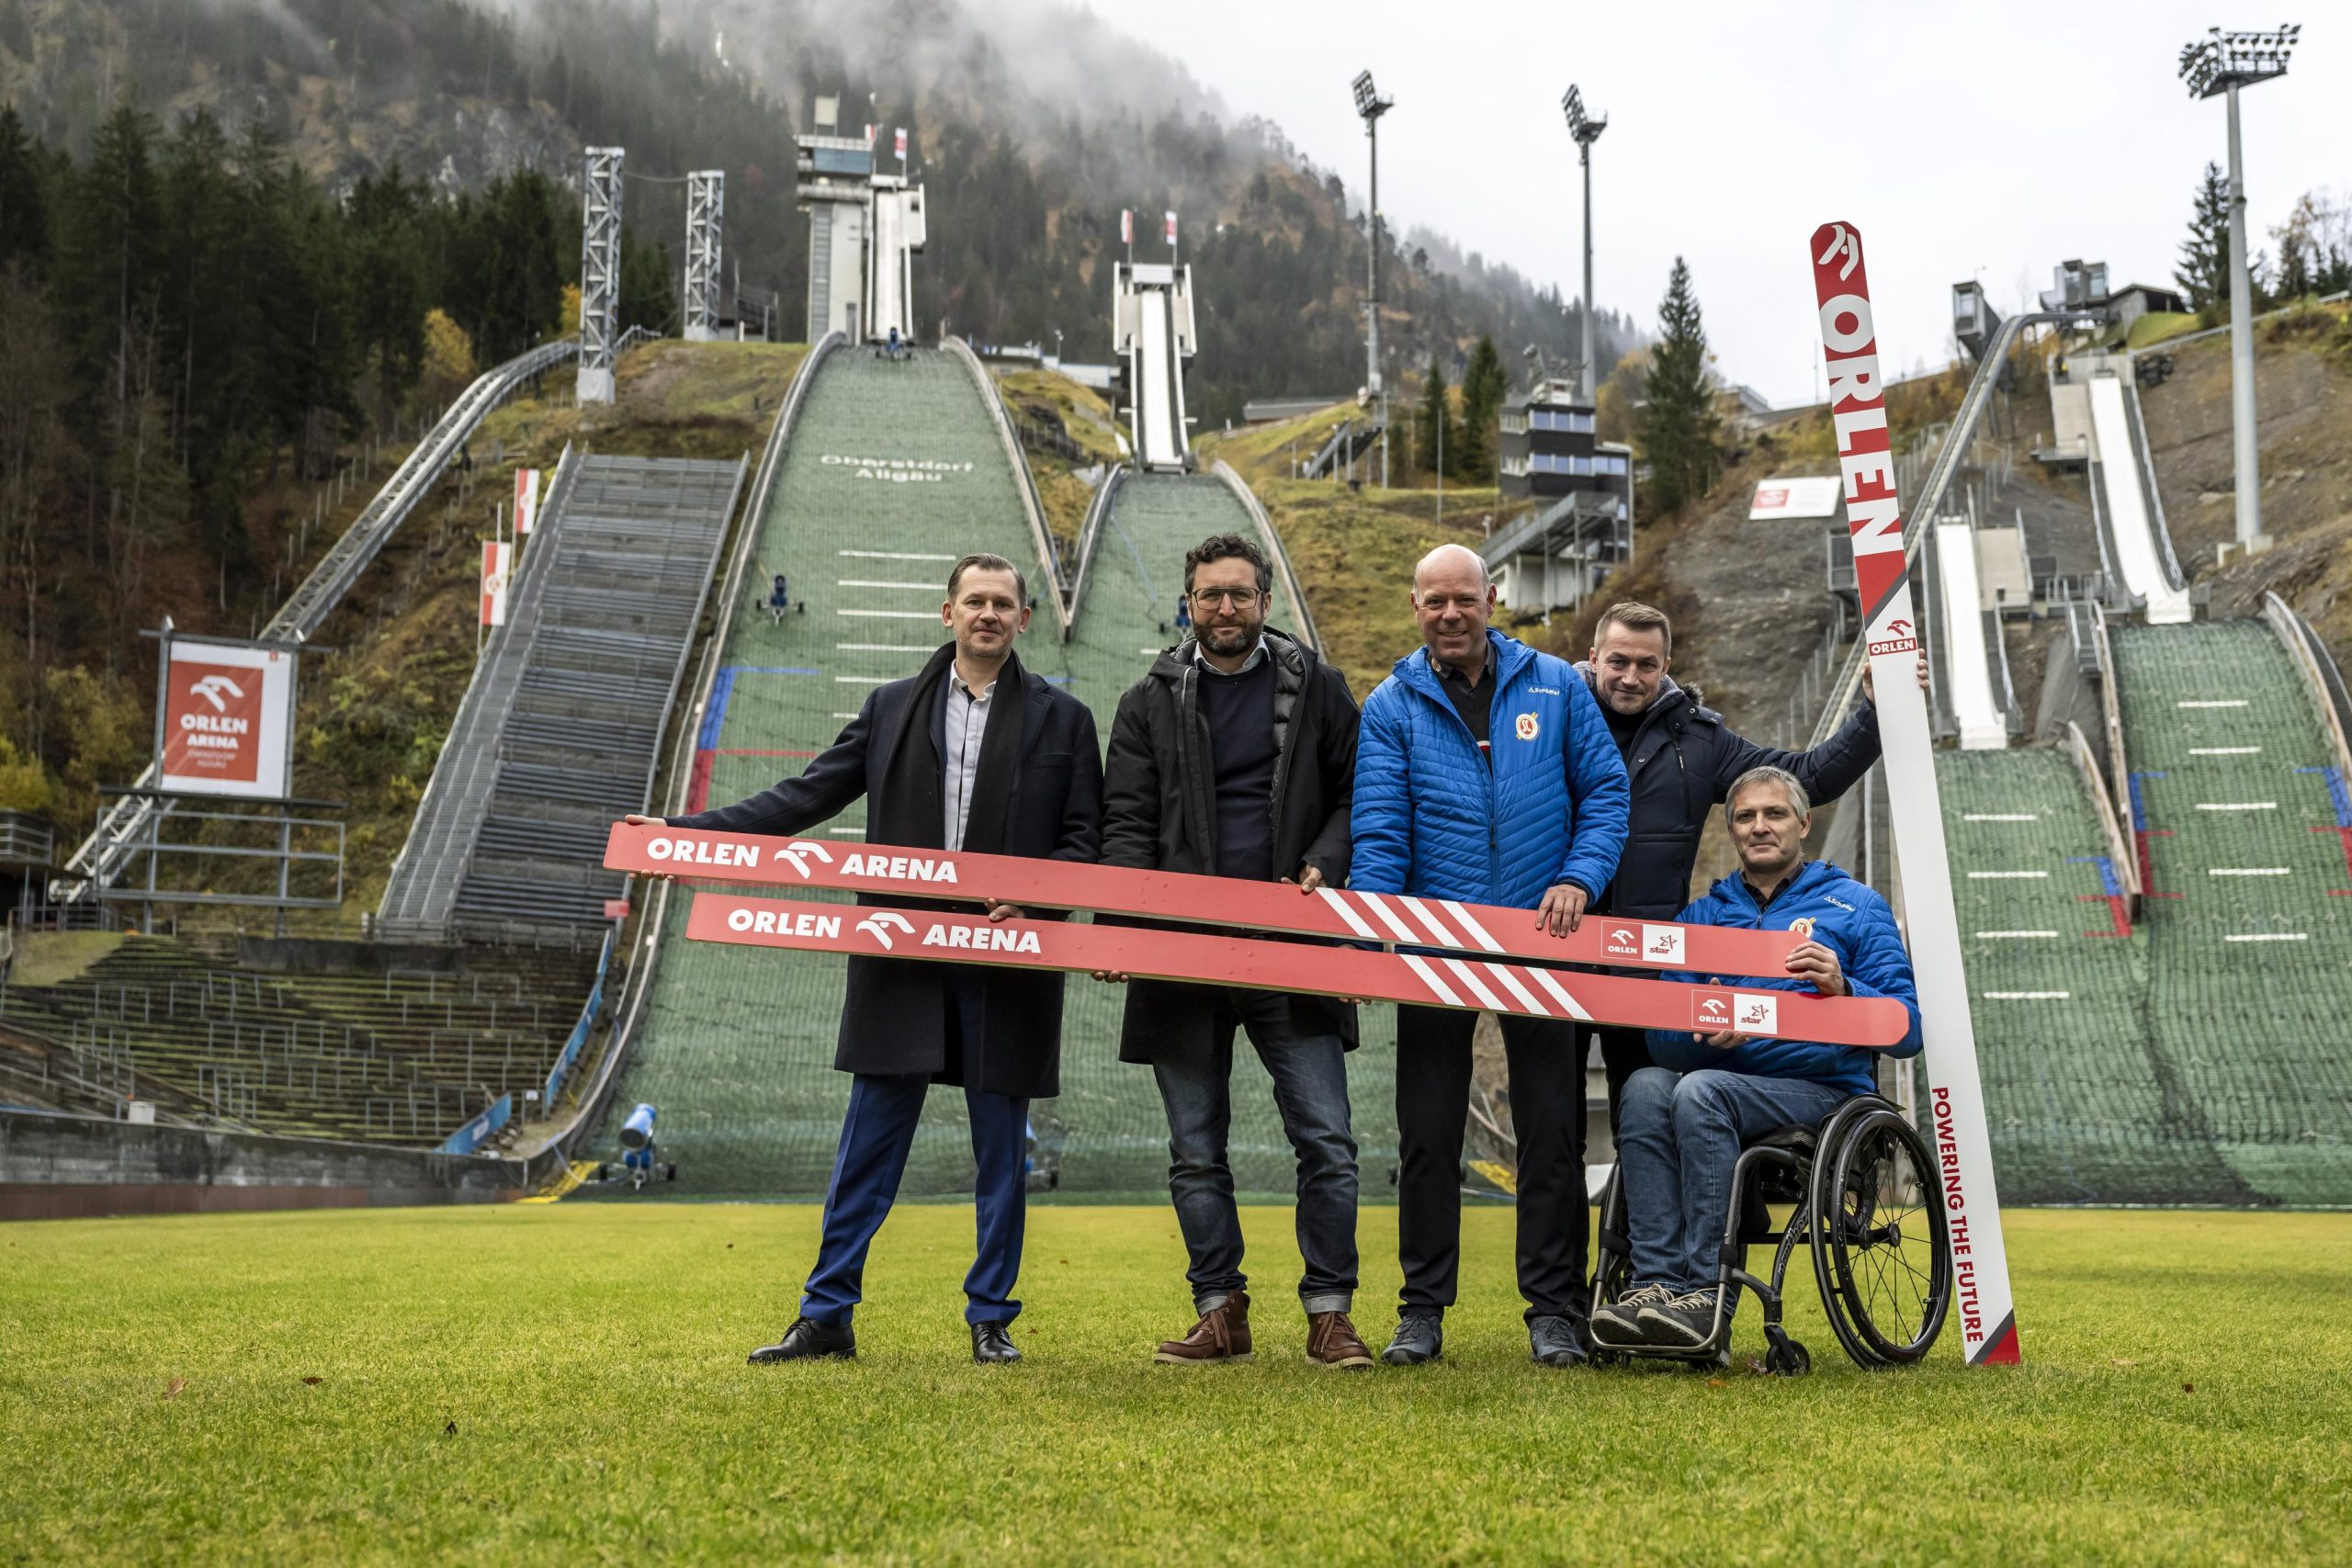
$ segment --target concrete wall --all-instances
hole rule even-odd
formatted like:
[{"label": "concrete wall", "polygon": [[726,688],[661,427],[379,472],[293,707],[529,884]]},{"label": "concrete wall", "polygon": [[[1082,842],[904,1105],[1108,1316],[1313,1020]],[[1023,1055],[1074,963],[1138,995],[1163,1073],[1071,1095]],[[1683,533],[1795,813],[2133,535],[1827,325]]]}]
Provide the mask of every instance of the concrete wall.
[{"label": "concrete wall", "polygon": [[62,1113],[0,1111],[0,1220],[319,1207],[392,1206],[510,1201],[522,1195],[526,1178],[520,1164],[495,1158],[119,1122]]}]

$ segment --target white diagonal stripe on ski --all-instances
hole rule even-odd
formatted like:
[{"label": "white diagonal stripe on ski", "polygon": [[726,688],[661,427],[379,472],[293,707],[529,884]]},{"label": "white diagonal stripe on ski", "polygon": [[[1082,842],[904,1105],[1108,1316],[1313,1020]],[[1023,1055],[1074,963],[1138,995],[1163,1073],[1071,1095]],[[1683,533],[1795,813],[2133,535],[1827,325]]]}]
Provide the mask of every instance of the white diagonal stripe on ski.
[{"label": "white diagonal stripe on ski", "polygon": [[1510,968],[1504,965],[1488,963],[1480,965],[1489,976],[1499,981],[1532,1013],[1550,1017],[1551,1010],[1537,999],[1533,994],[1521,982]]},{"label": "white diagonal stripe on ski", "polygon": [[1422,939],[1403,923],[1388,907],[1381,896],[1371,893],[1359,893],[1357,897],[1363,904],[1369,908],[1394,934],[1396,940],[1408,943],[1418,944]]},{"label": "white diagonal stripe on ski", "polygon": [[1554,978],[1550,971],[1540,966],[1529,965],[1527,971],[1537,982],[1573,1019],[1589,1021],[1591,1016],[1572,995]]},{"label": "white diagonal stripe on ski", "polygon": [[1486,1008],[1499,1011],[1510,1010],[1500,998],[1494,994],[1473,971],[1459,959],[1445,956],[1441,961]]},{"label": "white diagonal stripe on ski", "polygon": [[1445,985],[1423,957],[1408,953],[1398,955],[1446,1006],[1461,1006],[1460,998]]},{"label": "white diagonal stripe on ski", "polygon": [[1377,941],[1381,940],[1374,929],[1356,913],[1346,896],[1328,887],[1321,887],[1317,890],[1318,897],[1338,913],[1342,920],[1359,936],[1367,940]]},{"label": "white diagonal stripe on ski", "polygon": [[1501,953],[1507,951],[1461,903],[1452,900],[1440,900],[1440,906],[1455,919],[1487,953]]},{"label": "white diagonal stripe on ski", "polygon": [[1442,946],[1450,948],[1462,948],[1465,943],[1448,928],[1442,924],[1420,899],[1415,897],[1399,895],[1398,900],[1422,927]]}]

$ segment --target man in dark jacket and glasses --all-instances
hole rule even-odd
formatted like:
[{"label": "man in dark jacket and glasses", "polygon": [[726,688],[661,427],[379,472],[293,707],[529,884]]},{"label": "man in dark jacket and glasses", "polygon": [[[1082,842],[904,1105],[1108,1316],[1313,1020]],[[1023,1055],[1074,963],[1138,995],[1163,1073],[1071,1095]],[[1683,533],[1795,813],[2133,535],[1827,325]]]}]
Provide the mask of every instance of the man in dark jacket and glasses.
[{"label": "man in dark jacket and glasses", "polygon": [[[1272,577],[1267,558],[1251,541],[1227,533],[1203,541],[1184,559],[1194,636],[1158,657],[1148,673],[1122,697],[1111,734],[1105,788],[1103,863],[1295,884],[1303,896],[1346,879],[1358,713],[1342,677],[1296,640],[1267,626]],[[1153,1066],[1170,1127],[1170,1193],[1190,1257],[1188,1274],[1198,1320],[1185,1337],[1160,1344],[1156,1361],[1194,1365],[1251,1357],[1242,1239],[1227,1151],[1233,1035],[1244,1028],[1269,1073],[1297,1164],[1296,1236],[1306,1269],[1299,1291],[1308,1322],[1306,1358],[1325,1367],[1370,1367],[1372,1359],[1349,1320],[1356,1278],[1357,1163],[1347,1093],[1345,1055],[1356,1043],[1354,1007],[1341,1000],[1213,986],[1135,980],[1126,998],[1120,1056]]]}]

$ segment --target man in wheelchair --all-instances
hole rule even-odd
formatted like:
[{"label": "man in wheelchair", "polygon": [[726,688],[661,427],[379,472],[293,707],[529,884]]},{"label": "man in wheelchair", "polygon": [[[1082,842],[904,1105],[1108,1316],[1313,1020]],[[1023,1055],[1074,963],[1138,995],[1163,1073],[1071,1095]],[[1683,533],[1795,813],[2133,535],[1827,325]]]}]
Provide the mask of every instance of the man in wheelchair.
[{"label": "man in wheelchair", "polygon": [[[1618,1177],[1629,1259],[1628,1288],[1592,1310],[1591,1329],[1598,1345],[1637,1354],[1688,1354],[1717,1342],[1734,1303],[1717,1303],[1733,1177],[1745,1146],[1792,1123],[1814,1127],[1854,1097],[1874,1093],[1874,1052],[1795,1040],[1653,1031],[1649,1038],[1653,1066],[1635,1072],[1625,1086],[1618,1142]],[[1886,901],[1832,864],[1804,858],[1811,808],[1802,784],[1783,769],[1765,765],[1743,773],[1728,792],[1725,818],[1742,867],[1680,912],[1681,923],[1796,931],[1808,939],[1791,953],[1783,978],[1669,976],[1679,980],[1901,999],[1910,1014],[1910,1032],[1890,1053],[1906,1058],[1921,1049],[1919,1015],[1912,967]]]}]

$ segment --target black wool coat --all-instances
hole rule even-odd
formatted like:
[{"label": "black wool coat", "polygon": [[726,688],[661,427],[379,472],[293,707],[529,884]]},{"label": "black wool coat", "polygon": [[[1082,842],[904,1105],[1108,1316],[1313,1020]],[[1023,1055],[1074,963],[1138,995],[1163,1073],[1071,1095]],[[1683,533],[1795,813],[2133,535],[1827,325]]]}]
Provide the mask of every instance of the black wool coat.
[{"label": "black wool coat", "polygon": [[[1199,874],[1214,873],[1216,810],[1211,735],[1197,701],[1198,682],[1204,679],[1189,642],[1161,653],[1147,674],[1123,695],[1114,716],[1106,767],[1102,863],[1135,868]],[[1343,886],[1350,867],[1350,829],[1360,712],[1342,677],[1310,649],[1270,627],[1265,634],[1274,665],[1277,760],[1271,797],[1273,863],[1280,875],[1295,877],[1303,864],[1316,865],[1329,886]],[[1209,1025],[1204,1010],[1183,1000],[1198,987],[1160,981],[1131,981],[1123,1018],[1121,1059],[1150,1063],[1162,1052],[1193,1049]],[[1351,1049],[1358,1038],[1354,1009],[1335,998],[1289,997],[1292,1029],[1300,1033],[1339,1033]]]},{"label": "black wool coat", "polygon": [[[834,1066],[855,1075],[930,1075],[936,1080],[1020,1099],[1058,1094],[1064,977],[1059,974],[852,955]],[[910,711],[919,676],[877,686],[834,743],[798,774],[740,803],[668,820],[674,827],[787,836],[808,832],[864,795],[870,801],[865,842],[936,847],[941,825],[890,820],[882,805],[889,758],[911,722],[929,726],[935,752],[944,757],[945,681],[922,715]],[[1102,776],[1097,728],[1086,705],[1023,671],[1022,738],[1003,828],[1002,853],[1091,863],[1099,849]],[[952,1062],[946,1046],[947,983],[960,974],[981,987],[984,1021],[981,1043]],[[952,903],[861,894],[858,905],[938,909]],[[1058,913],[1028,911],[1030,919],[1058,919]]]},{"label": "black wool coat", "polygon": [[[1690,901],[1690,882],[1706,818],[1726,799],[1731,785],[1750,768],[1780,766],[1796,776],[1816,806],[1837,798],[1854,785],[1881,754],[1876,709],[1869,702],[1821,746],[1804,752],[1762,747],[1731,731],[1720,714],[1701,705],[1695,693],[1666,677],[1624,756],[1631,790],[1627,840],[1614,879],[1594,905],[1594,912],[1670,921]],[[1577,669],[1600,694],[1590,666],[1579,662]]]}]

